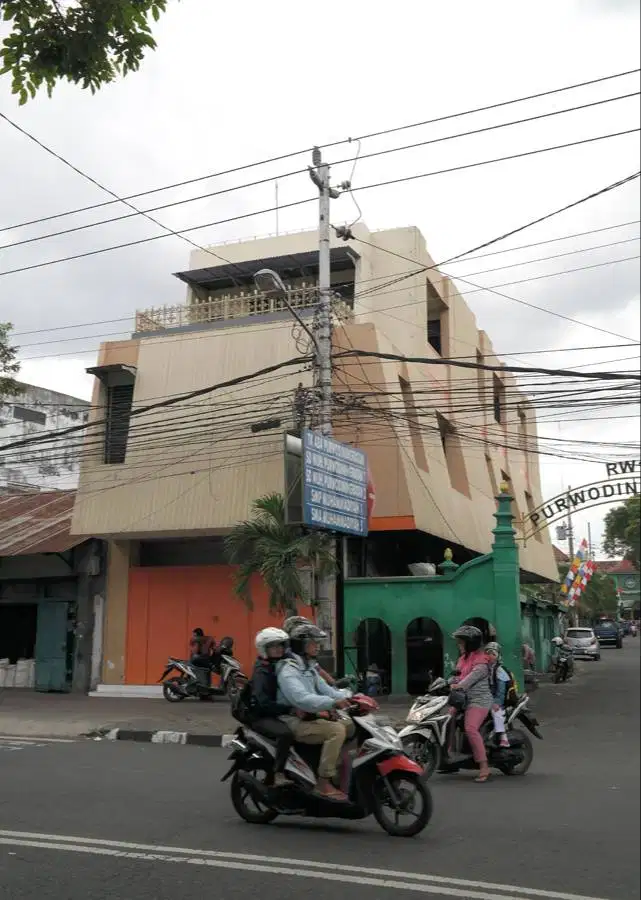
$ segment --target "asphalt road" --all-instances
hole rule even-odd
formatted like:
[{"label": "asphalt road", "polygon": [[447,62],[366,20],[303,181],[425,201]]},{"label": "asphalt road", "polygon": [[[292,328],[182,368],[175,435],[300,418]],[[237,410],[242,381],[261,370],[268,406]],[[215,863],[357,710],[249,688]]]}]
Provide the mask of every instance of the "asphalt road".
[{"label": "asphalt road", "polygon": [[457,897],[478,900],[570,900],[569,896],[621,900],[639,896],[639,705],[640,641],[628,639],[623,651],[604,651],[602,662],[584,665],[581,674],[567,685],[544,688],[536,694],[536,709],[544,725],[546,741],[536,742],[534,767],[526,778],[494,777],[487,785],[475,785],[469,774],[436,777],[431,783],[435,801],[434,821],[421,837],[410,840],[389,839],[372,820],[359,823],[280,820],[267,827],[251,827],[237,819],[219,779],[226,767],[226,752],[199,747],[97,742],[0,741],[0,898],[10,900],[162,900],[166,898],[220,896],[226,900],[260,894],[266,900],[287,900],[312,890],[316,899],[390,900],[399,896]]}]

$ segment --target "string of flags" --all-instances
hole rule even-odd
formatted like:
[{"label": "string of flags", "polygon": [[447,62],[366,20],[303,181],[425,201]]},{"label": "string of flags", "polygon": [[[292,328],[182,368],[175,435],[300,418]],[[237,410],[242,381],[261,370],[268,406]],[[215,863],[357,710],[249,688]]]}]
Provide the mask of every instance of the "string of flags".
[{"label": "string of flags", "polygon": [[580,544],[564,581],[561,587],[561,593],[566,596],[566,600],[569,606],[575,606],[578,602],[581,595],[589,583],[596,569],[596,565],[593,560],[588,558],[589,550],[587,540],[583,539]]}]

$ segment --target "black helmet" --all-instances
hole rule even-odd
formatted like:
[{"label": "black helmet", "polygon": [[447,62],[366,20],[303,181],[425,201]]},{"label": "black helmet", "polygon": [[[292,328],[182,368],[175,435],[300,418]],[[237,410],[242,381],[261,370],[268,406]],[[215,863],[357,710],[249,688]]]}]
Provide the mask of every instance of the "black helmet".
[{"label": "black helmet", "polygon": [[461,640],[464,644],[466,654],[479,649],[483,644],[483,635],[480,629],[472,625],[464,624],[455,631],[452,636],[455,639]]},{"label": "black helmet", "polygon": [[219,647],[220,650],[229,654],[233,651],[234,641],[233,637],[226,636],[221,639]]},{"label": "black helmet", "polygon": [[293,652],[300,656],[304,654],[306,642],[310,641],[319,642],[328,636],[321,629],[311,622],[296,625],[290,632],[290,645]]},{"label": "black helmet", "polygon": [[282,625],[282,629],[290,636],[293,629],[301,625],[313,624],[310,619],[302,616],[294,615],[285,619]]}]

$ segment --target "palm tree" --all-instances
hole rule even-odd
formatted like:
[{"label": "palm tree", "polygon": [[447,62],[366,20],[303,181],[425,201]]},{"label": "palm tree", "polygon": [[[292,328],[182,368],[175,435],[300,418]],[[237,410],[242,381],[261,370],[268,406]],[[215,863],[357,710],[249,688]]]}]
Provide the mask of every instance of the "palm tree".
[{"label": "palm tree", "polygon": [[287,524],[285,520],[285,500],[281,494],[272,493],[253,501],[253,517],[236,525],[225,541],[225,548],[230,563],[238,566],[235,582],[235,593],[252,609],[250,583],[253,576],[260,575],[268,589],[270,609],[284,613],[296,614],[298,603],[306,604],[315,602],[304,583],[302,573],[304,568],[310,569],[315,577],[324,577],[333,573],[336,567],[331,539],[327,534],[316,532],[305,532],[301,527]]}]

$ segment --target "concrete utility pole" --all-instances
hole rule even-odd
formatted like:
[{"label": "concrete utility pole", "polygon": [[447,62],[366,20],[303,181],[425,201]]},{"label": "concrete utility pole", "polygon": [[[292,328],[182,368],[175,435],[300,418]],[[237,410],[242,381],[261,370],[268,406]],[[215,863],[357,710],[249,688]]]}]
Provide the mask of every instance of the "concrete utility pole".
[{"label": "concrete utility pole", "polygon": [[[322,161],[320,148],[314,148],[309,175],[319,192],[319,264],[318,287],[319,291],[315,362],[320,396],[320,404],[319,429],[323,435],[332,436],[332,302],[330,252],[330,200],[340,196],[340,192],[330,187],[330,167]],[[320,579],[318,586],[318,613],[319,625],[329,634],[335,664],[336,642],[335,577]]]},{"label": "concrete utility pole", "polygon": [[330,199],[335,199],[341,194],[329,186],[330,166],[322,162],[321,151],[315,147],[312,159],[313,164],[309,169],[310,178],[319,190],[319,266],[318,287],[319,291],[318,310],[317,354],[316,362],[320,395],[320,431],[326,435],[332,435],[332,366],[331,361],[332,339],[332,305],[330,254]]}]

